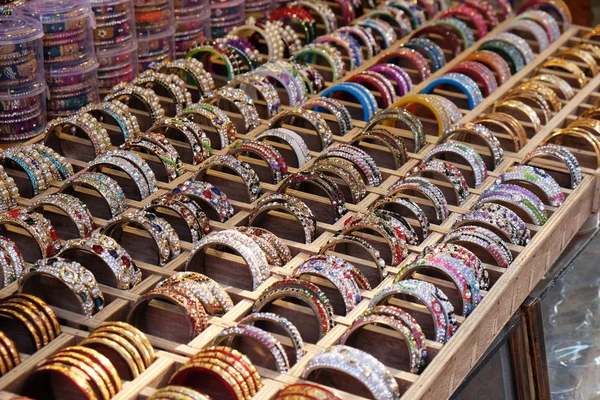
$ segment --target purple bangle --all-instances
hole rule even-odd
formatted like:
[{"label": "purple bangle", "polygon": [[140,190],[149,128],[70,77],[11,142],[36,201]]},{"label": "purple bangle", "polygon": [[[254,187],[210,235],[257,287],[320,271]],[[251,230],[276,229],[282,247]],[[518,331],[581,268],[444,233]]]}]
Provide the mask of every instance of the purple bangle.
[{"label": "purple bangle", "polygon": [[505,27],[504,31],[509,32],[513,30],[524,30],[531,34],[535,39],[538,45],[538,53],[543,52],[549,45],[550,41],[548,35],[546,31],[541,25],[536,22],[532,20],[526,19],[521,20],[515,20],[510,23]]},{"label": "purple bangle", "polygon": [[409,75],[400,67],[394,64],[386,63],[384,64],[378,64],[373,66],[368,69],[370,71],[377,72],[395,81],[397,85],[397,96],[403,96],[412,91],[413,86]]}]

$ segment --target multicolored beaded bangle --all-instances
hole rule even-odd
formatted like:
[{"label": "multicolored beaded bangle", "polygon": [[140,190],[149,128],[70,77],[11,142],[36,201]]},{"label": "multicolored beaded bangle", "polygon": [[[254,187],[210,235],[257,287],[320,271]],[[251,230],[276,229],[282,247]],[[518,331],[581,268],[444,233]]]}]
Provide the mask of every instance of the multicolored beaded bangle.
[{"label": "multicolored beaded bangle", "polygon": [[459,136],[455,139],[464,140],[469,135],[473,135],[478,137],[484,141],[492,156],[492,162],[489,170],[494,170],[502,162],[504,151],[500,144],[499,140],[495,137],[491,131],[482,124],[468,122],[455,125],[452,129],[445,132],[443,136],[439,139],[438,143],[443,143],[457,136]]},{"label": "multicolored beaded bangle", "polygon": [[450,163],[437,160],[430,160],[430,161],[422,163],[410,170],[407,175],[412,176],[419,176],[423,174],[428,174],[435,173],[443,176],[451,185],[456,195],[456,205],[460,205],[465,201],[469,194],[469,189],[466,181],[459,169]]},{"label": "multicolored beaded bangle", "polygon": [[538,23],[532,20],[524,19],[515,20],[506,25],[504,31],[508,32],[515,31],[525,31],[529,33],[534,38],[538,45],[538,53],[542,53],[549,46],[550,40],[544,28]]},{"label": "multicolored beaded bangle", "polygon": [[[15,225],[25,230],[37,243],[41,256],[47,258],[54,256],[61,246],[58,240],[58,235],[50,220],[46,219],[42,214],[35,212],[28,212],[24,209],[20,208],[14,208],[6,213],[0,214],[0,225],[3,236],[6,236],[6,230],[3,225]],[[36,260],[25,260],[31,262]]]},{"label": "multicolored beaded bangle", "polygon": [[373,32],[377,34],[380,39],[380,46],[383,50],[389,47],[397,40],[397,36],[392,26],[390,26],[387,22],[383,21],[373,18],[364,18],[357,21],[356,25],[369,29]]},{"label": "multicolored beaded bangle", "polygon": [[422,253],[422,255],[427,255],[431,254],[436,255],[442,253],[446,253],[453,257],[461,260],[465,265],[469,269],[474,273],[476,280],[474,287],[476,291],[489,289],[489,274],[482,262],[473,252],[466,248],[457,244],[442,242],[434,245],[426,247]]},{"label": "multicolored beaded bangle", "polygon": [[496,78],[491,70],[483,64],[473,61],[463,61],[449,70],[449,72],[460,73],[469,77],[473,80],[482,85],[484,94],[486,97],[492,94],[497,88]]},{"label": "multicolored beaded bangle", "polygon": [[477,50],[466,57],[464,61],[475,61],[482,64],[495,72],[495,78],[497,82],[497,86],[500,86],[506,82],[512,76],[510,66],[504,59],[504,58],[494,51],[486,50]]},{"label": "multicolored beaded bangle", "polygon": [[399,216],[403,216],[405,212],[398,211],[398,207],[409,211],[412,216],[415,217],[419,224],[421,229],[420,242],[424,241],[431,233],[430,224],[427,217],[421,207],[413,200],[409,198],[403,197],[402,193],[394,195],[380,198],[370,207],[368,211],[371,212],[378,210],[394,208],[393,213]]},{"label": "multicolored beaded bangle", "polygon": [[183,194],[208,206],[214,213],[213,215],[221,222],[225,222],[234,215],[235,212],[226,195],[218,188],[206,182],[189,180],[177,186],[171,193],[178,194]]},{"label": "multicolored beaded bangle", "polygon": [[210,143],[213,148],[221,149],[226,147],[236,140],[237,130],[235,124],[230,119],[225,112],[213,105],[202,103],[196,103],[191,107],[186,109],[177,117],[184,119],[191,119],[193,122],[200,123],[204,120],[216,130],[220,140],[220,147],[216,147],[216,143]]},{"label": "multicolored beaded bangle", "polygon": [[259,100],[258,93],[266,103],[267,109],[267,118],[270,118],[274,116],[279,112],[281,103],[279,95],[276,89],[266,77],[254,74],[237,75],[232,81],[229,82],[229,86],[242,89],[246,94],[255,100]]},{"label": "multicolored beaded bangle", "polygon": [[2,271],[3,281],[1,284],[4,288],[11,283],[21,278],[25,271],[25,263],[21,251],[13,241],[4,236],[0,236],[0,262]]},{"label": "multicolored beaded bangle", "polygon": [[437,145],[427,153],[422,162],[426,162],[443,153],[450,153],[458,155],[466,161],[471,168],[474,176],[473,187],[476,188],[480,186],[487,176],[487,169],[485,163],[479,154],[471,147],[466,144],[455,142],[445,142]]},{"label": "multicolored beaded bangle", "polygon": [[[159,124],[165,117],[165,112],[161,105],[158,97],[154,91],[128,83],[122,82],[113,88],[109,94],[104,99],[105,102],[117,100],[131,108],[136,108],[142,105],[141,110],[145,111],[149,114],[153,124]],[[148,127],[141,126],[142,129],[147,129]]]},{"label": "multicolored beaded bangle", "polygon": [[525,61],[521,53],[515,45],[504,41],[496,40],[488,40],[480,46],[478,50],[488,50],[494,52],[498,54],[509,64],[511,72],[513,75],[522,70],[525,66]]},{"label": "multicolored beaded bangle", "polygon": [[337,121],[339,129],[339,136],[342,136],[352,129],[352,118],[347,108],[341,103],[334,99],[326,97],[315,97],[302,104],[301,108],[321,112],[327,112],[333,115]]},{"label": "multicolored beaded bangle", "polygon": [[380,63],[369,68],[367,71],[371,71],[379,73],[387,78],[391,81],[396,83],[395,91],[398,96],[403,96],[412,91],[412,82],[409,75],[400,67],[396,65],[388,63]]},{"label": "multicolored beaded bangle", "polygon": [[312,43],[306,45],[298,52],[293,55],[292,60],[295,61],[301,61],[309,63],[316,63],[315,56],[321,56],[326,60],[332,71],[332,82],[338,80],[346,74],[346,68],[340,52],[334,47],[326,43]]},{"label": "multicolored beaded bangle", "polygon": [[[444,48],[448,49],[453,57],[455,57],[459,55],[462,49],[459,36],[451,26],[446,24],[434,24],[423,27],[416,31],[414,37],[422,38],[424,35],[425,39],[436,45],[429,50],[425,50],[429,53],[434,54],[439,58],[434,62],[439,63],[442,59],[444,65],[446,61],[442,50],[441,57],[439,52],[437,51],[442,49],[434,42],[427,38],[429,35],[440,36],[444,42]],[[413,47],[412,45],[407,47]]]},{"label": "multicolored beaded bangle", "polygon": [[[372,257],[379,272],[379,281],[374,283],[379,284],[383,279],[389,275],[386,267],[385,260],[381,257],[380,252],[365,240],[355,235],[345,235],[339,234],[330,239],[327,243],[320,248],[319,254],[327,254],[327,251],[336,251],[337,244],[347,246],[348,244],[357,245],[363,248]],[[377,286],[372,284],[371,286]]]},{"label": "multicolored beaded bangle", "polygon": [[499,184],[511,182],[524,182],[531,185],[541,191],[549,204],[555,207],[559,206],[564,202],[565,196],[557,182],[547,173],[543,169],[525,165],[518,165],[509,168],[496,179],[495,183]]},{"label": "multicolored beaded bangle", "polygon": [[471,247],[480,248],[490,255],[500,267],[508,268],[513,259],[512,254],[503,240],[497,234],[486,228],[473,225],[464,225],[447,234],[443,239],[445,243],[455,243],[465,247]]},{"label": "multicolored beaded bangle", "polygon": [[43,209],[47,206],[52,206],[59,209],[69,216],[70,219],[75,223],[80,237],[86,237],[91,234],[95,227],[93,217],[85,204],[78,198],[68,194],[62,193],[53,193],[36,200],[28,207],[28,211],[37,211]]},{"label": "multicolored beaded bangle", "polygon": [[455,6],[438,14],[437,17],[439,19],[457,16],[455,17],[461,16],[466,19],[470,21],[475,27],[477,34],[477,39],[483,38],[488,32],[488,28],[485,20],[481,13],[477,10],[468,5],[463,3],[457,6]]},{"label": "multicolored beaded bangle", "polygon": [[172,74],[164,74],[151,70],[146,70],[138,76],[132,81],[133,85],[144,87],[153,91],[157,94],[161,92],[170,97],[175,107],[175,115],[179,114],[185,109],[192,105],[192,97],[185,87],[185,83],[179,76]]},{"label": "multicolored beaded bangle", "polygon": [[254,129],[260,125],[260,118],[257,110],[251,97],[246,94],[243,90],[230,87],[223,87],[207,94],[202,100],[203,103],[214,104],[219,107],[222,100],[228,101],[237,107],[244,120],[245,131],[239,133],[244,134]]},{"label": "multicolored beaded bangle", "polygon": [[382,125],[396,127],[396,122],[398,121],[403,123],[412,132],[414,139],[413,138],[414,146],[413,151],[417,152],[425,145],[425,139],[424,128],[420,120],[413,114],[404,109],[393,106],[379,112],[374,115],[362,131],[365,132],[370,132],[377,124],[382,123]]},{"label": "multicolored beaded bangle", "polygon": [[480,196],[479,203],[484,203],[489,202],[503,204],[510,208],[514,207],[536,225],[542,225],[547,221],[548,217],[543,202],[532,192],[520,186],[511,184],[498,184],[487,190]]},{"label": "multicolored beaded bangle", "polygon": [[117,124],[123,135],[123,141],[115,144],[118,145],[130,139],[134,140],[140,138],[142,134],[140,128],[137,118],[130,112],[128,106],[118,101],[110,101],[97,104],[90,104],[84,107],[81,112],[90,114],[94,117],[101,123],[107,123],[106,119],[111,119]]},{"label": "multicolored beaded bangle", "polygon": [[263,140],[270,137],[275,137],[284,141],[293,151],[296,156],[297,162],[297,167],[300,168],[310,160],[309,150],[301,136],[291,130],[283,128],[278,128],[276,129],[269,129],[264,131],[257,136],[255,140]]},{"label": "multicolored beaded bangle", "polygon": [[[146,134],[142,139],[124,143],[121,148],[125,150],[130,150],[134,149],[143,150],[148,153],[156,156],[160,161],[166,171],[167,181],[170,182],[183,174],[184,170],[183,163],[178,153],[163,135],[156,132]],[[158,140],[163,139],[170,145],[166,146],[152,139],[156,137]]]},{"label": "multicolored beaded bangle", "polygon": [[44,144],[63,155],[64,151],[61,145],[60,134],[67,135],[83,134],[88,137],[92,144],[96,155],[102,154],[108,150],[111,144],[110,138],[106,129],[102,126],[98,120],[88,113],[83,112],[67,118],[57,118],[49,122],[46,127],[44,135]]},{"label": "multicolored beaded bangle", "polygon": [[67,180],[65,182],[60,189],[60,193],[65,193],[73,187],[81,185],[90,187],[98,192],[104,199],[109,206],[111,217],[116,217],[127,209],[126,198],[122,189],[114,179],[107,175],[102,173],[86,171]]},{"label": "multicolored beaded bangle", "polygon": [[331,34],[319,36],[315,41],[315,43],[325,43],[330,44],[337,49],[343,49],[345,55],[349,60],[346,70],[351,71],[355,69],[364,62],[362,50],[358,41],[354,37],[347,34],[332,33]]},{"label": "multicolored beaded bangle", "polygon": [[282,181],[288,174],[288,169],[286,161],[277,149],[267,143],[257,140],[243,140],[234,142],[230,147],[229,154],[235,155],[242,153],[254,154],[265,162],[271,171],[272,175],[272,183],[276,184]]},{"label": "multicolored beaded bangle", "polygon": [[446,63],[445,57],[443,51],[440,46],[431,40],[424,38],[413,38],[404,44],[403,47],[407,47],[415,50],[422,54],[425,53],[431,62],[433,73],[443,67]]},{"label": "multicolored beaded bangle", "polygon": [[215,168],[219,170],[225,168],[235,172],[243,181],[247,189],[250,202],[252,202],[257,199],[261,192],[260,182],[253,168],[248,163],[240,161],[232,155],[228,154],[224,154],[220,155],[214,155],[202,163],[196,173],[194,180],[202,180],[205,176],[208,170]]},{"label": "multicolored beaded bangle", "polygon": [[345,159],[353,163],[359,170],[366,184],[373,187],[378,186],[383,182],[383,178],[379,169],[371,156],[357,147],[346,144],[336,143],[325,150],[317,159],[318,160],[334,157]]},{"label": "multicolored beaded bangle", "polygon": [[402,179],[392,186],[388,192],[388,197],[399,197],[400,194],[408,191],[417,192],[424,196],[431,202],[435,210],[436,218],[440,224],[449,217],[448,203],[441,190],[427,179],[420,177],[410,176]]},{"label": "multicolored beaded bangle", "polygon": [[281,112],[270,120],[270,128],[275,129],[280,128],[283,124],[291,119],[294,120],[303,120],[309,123],[320,138],[321,144],[321,150],[327,147],[332,142],[332,132],[326,122],[320,114],[316,112],[304,109],[298,107],[290,110],[286,110]]},{"label": "multicolored beaded bangle", "polygon": [[477,225],[482,226],[491,230],[502,237],[508,242],[519,245],[526,245],[529,241],[531,236],[530,232],[525,223],[516,213],[506,206],[496,203],[478,203],[468,212],[458,218],[452,228],[460,227],[466,225]]},{"label": "multicolored beaded bangle", "polygon": [[359,169],[352,162],[339,158],[325,158],[317,161],[311,165],[309,171],[319,172],[329,176],[337,177],[342,180],[349,189],[352,197],[352,202],[356,204],[366,196],[366,187],[360,175]]},{"label": "multicolored beaded bangle", "polygon": [[203,64],[194,58],[187,58],[170,61],[164,61],[152,67],[159,72],[164,73],[176,74],[188,84],[194,85],[198,90],[198,97],[206,94],[215,89],[215,84],[211,74],[206,71]]},{"label": "multicolored beaded bangle", "polygon": [[363,59],[371,59],[374,55],[378,54],[380,50],[376,40],[371,31],[370,31],[359,26],[342,26],[335,31],[340,34],[344,34],[349,35],[353,37],[357,40],[359,44],[365,51],[363,55]]},{"label": "multicolored beaded bangle", "polygon": [[385,54],[379,59],[378,64],[388,63],[391,64],[398,65],[399,60],[405,60],[409,62],[419,74],[419,78],[421,82],[427,79],[431,75],[431,71],[425,57],[420,53],[413,49],[402,47],[394,51]]},{"label": "multicolored beaded bangle", "polygon": [[361,143],[378,142],[383,144],[393,156],[394,164],[397,170],[408,161],[407,149],[403,137],[399,134],[395,134],[385,129],[371,129],[365,132],[362,132],[352,138],[350,145],[360,148],[365,151],[367,150],[361,148]]},{"label": "multicolored beaded bangle", "polygon": [[573,189],[577,187],[582,181],[583,177],[581,171],[577,158],[565,147],[549,144],[548,145],[540,146],[528,153],[521,162],[522,165],[527,164],[537,158],[544,158],[546,157],[553,158],[563,163],[569,171],[571,178],[571,183],[570,188]]},{"label": "multicolored beaded bangle", "polygon": [[430,94],[434,92],[435,88],[442,85],[450,85],[457,88],[466,95],[468,102],[469,110],[473,109],[482,102],[483,97],[479,87],[476,82],[466,75],[459,73],[449,72],[431,81],[422,91],[423,94]]}]

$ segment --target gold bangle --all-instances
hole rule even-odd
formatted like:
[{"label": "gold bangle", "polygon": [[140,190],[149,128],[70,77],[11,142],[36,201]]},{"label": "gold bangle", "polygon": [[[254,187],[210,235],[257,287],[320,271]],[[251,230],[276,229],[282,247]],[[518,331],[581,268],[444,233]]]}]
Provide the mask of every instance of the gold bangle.
[{"label": "gold bangle", "polygon": [[511,100],[516,100],[526,105],[528,105],[533,109],[537,108],[541,110],[543,115],[543,125],[545,125],[549,122],[552,117],[551,110],[550,106],[546,99],[539,93],[533,90],[529,89],[518,88],[509,92],[504,96],[500,102]]},{"label": "gold bangle", "polygon": [[507,133],[511,138],[515,147],[515,152],[524,147],[528,140],[527,135],[523,127],[516,118],[509,114],[500,112],[493,112],[481,115],[478,119],[473,122],[487,126],[492,125],[498,127]]},{"label": "gold bangle", "polygon": [[117,353],[125,362],[129,368],[132,378],[139,376],[140,372],[138,367],[135,361],[130,353],[126,349],[116,342],[112,340],[102,337],[97,337],[89,336],[81,342],[82,347],[83,346],[89,347],[105,355],[101,350],[103,346]]},{"label": "gold bangle", "polygon": [[[107,363],[111,363],[108,359],[97,351],[81,346],[73,346],[64,349],[49,359],[54,360],[56,356],[72,358],[89,366],[93,369],[93,373],[102,381],[108,392],[110,398],[116,394],[121,388],[121,384],[117,387],[115,386],[113,378],[109,374],[106,368],[101,364],[96,361],[99,357],[104,357]],[[95,352],[97,354],[93,358],[82,352],[77,351],[76,347],[82,347],[87,350]],[[120,378],[117,376],[120,384]]]},{"label": "gold bangle", "polygon": [[35,326],[29,322],[27,318],[23,316],[20,312],[10,309],[0,309],[0,319],[5,318],[19,321],[24,326],[31,336],[35,344],[37,350],[41,349],[43,346],[42,338],[39,335],[37,331]]},{"label": "gold bangle", "polygon": [[71,354],[74,353],[78,353],[83,355],[92,360],[93,362],[101,367],[107,373],[112,385],[118,393],[122,388],[122,382],[120,377],[116,369],[113,364],[108,358],[98,351],[83,345],[78,345],[76,346],[72,346],[68,348]]},{"label": "gold bangle", "polygon": [[228,374],[236,381],[244,396],[244,397],[249,399],[253,397],[253,393],[248,385],[249,379],[248,371],[243,368],[236,368],[236,365],[228,363],[219,358],[219,353],[214,355],[204,355],[200,357],[194,357],[185,365],[189,368],[206,363],[219,367]]},{"label": "gold bangle", "polygon": [[0,347],[3,347],[8,353],[8,363],[15,366],[21,363],[20,355],[15,344],[13,340],[7,336],[4,332],[0,331]]},{"label": "gold bangle", "polygon": [[564,99],[568,101],[575,96],[574,90],[571,85],[564,79],[552,74],[546,73],[537,75],[531,78],[530,82],[537,82],[545,85],[550,84],[561,93]]},{"label": "gold bangle", "polygon": [[244,395],[243,392],[238,382],[222,368],[207,362],[195,363],[193,366],[186,364],[173,374],[169,381],[169,385],[184,385],[188,382],[180,377],[183,371],[190,372],[185,370],[196,369],[201,369],[211,373],[224,381],[234,393],[238,399],[250,399]]},{"label": "gold bangle", "polygon": [[563,136],[573,136],[582,139],[586,141],[592,146],[597,158],[597,168],[600,167],[600,141],[588,132],[571,128],[571,129],[566,128],[555,132],[547,138],[545,139],[543,144],[555,143],[561,145],[563,140]]},{"label": "gold bangle", "polygon": [[8,304],[13,304],[16,308],[25,307],[24,313],[32,315],[35,321],[40,324],[40,329],[46,336],[49,342],[55,338],[54,331],[50,321],[45,314],[40,312],[35,308],[31,306],[28,302],[21,299],[13,298],[7,298],[0,304],[0,308],[1,307]]},{"label": "gold bangle", "polygon": [[20,304],[10,301],[0,303],[0,313],[8,310],[12,310],[19,313],[24,317],[35,327],[42,340],[42,346],[46,346],[50,342],[50,338],[48,332],[44,326],[42,321],[40,317],[32,312],[29,308]]},{"label": "gold bangle", "polygon": [[587,84],[587,79],[585,74],[574,62],[563,59],[557,58],[549,58],[538,70],[546,68],[547,69],[557,68],[567,72],[571,74],[575,77],[578,82],[580,88],[583,88]]},{"label": "gold bangle", "polygon": [[512,100],[508,99],[510,100],[505,100],[498,103],[494,106],[492,111],[495,112],[504,108],[511,110],[518,111],[522,113],[527,116],[527,117],[533,125],[534,131],[537,133],[541,128],[541,121],[539,117],[533,108],[526,104],[520,101],[516,100]]},{"label": "gold bangle", "polygon": [[541,94],[552,108],[554,112],[559,112],[563,106],[557,94],[552,89],[545,85],[531,81],[520,84],[517,88],[518,90],[522,88],[535,91]]},{"label": "gold bangle", "polygon": [[35,307],[48,318],[52,326],[54,338],[61,334],[60,325],[56,316],[52,309],[48,305],[48,304],[38,297],[25,293],[16,293],[4,299],[4,300],[15,299],[22,299],[23,301],[31,303],[33,308]]},{"label": "gold bangle", "polygon": [[101,324],[94,330],[111,332],[118,334],[129,341],[133,345],[135,346],[144,361],[146,368],[148,368],[156,358],[154,349],[146,336],[143,332],[131,325],[120,321],[109,321]]},{"label": "gold bangle", "polygon": [[82,371],[89,379],[89,380],[97,390],[101,396],[101,399],[108,400],[112,397],[105,382],[95,369],[90,365],[76,358],[66,355],[61,351],[48,359],[41,365],[47,365],[62,364],[71,367],[75,367]]},{"label": "gold bangle", "polygon": [[181,386],[170,385],[159,389],[150,396],[147,400],[210,400],[209,397],[195,390],[191,389],[187,387]]},{"label": "gold bangle", "polygon": [[136,348],[126,339],[119,335],[114,333],[95,330],[88,337],[99,338],[104,338],[112,341],[116,343],[123,348],[130,354],[134,361],[139,372],[142,373],[146,368],[145,364]]},{"label": "gold bangle", "polygon": [[[50,388],[33,384],[32,381],[35,382],[34,378],[38,375],[42,375],[45,373],[57,373],[66,377],[86,396],[87,400],[99,400],[95,394],[85,375],[85,373],[76,367],[68,366],[61,364],[47,364],[36,368],[29,377],[24,386],[24,394],[28,396],[38,397],[38,391],[43,391]],[[30,389],[38,389],[33,391]],[[47,384],[50,381],[46,381]]]},{"label": "gold bangle", "polygon": [[579,117],[579,118],[567,125],[567,128],[573,128],[578,127],[583,128],[587,130],[595,136],[600,136],[600,121],[592,118]]},{"label": "gold bangle", "polygon": [[[555,55],[563,58],[567,60],[571,60],[574,59],[583,63],[588,67],[590,73],[593,77],[597,75],[599,71],[597,62],[591,54],[586,51],[582,49],[576,48],[570,48],[559,51]],[[564,57],[566,56],[571,57],[571,58]]]}]

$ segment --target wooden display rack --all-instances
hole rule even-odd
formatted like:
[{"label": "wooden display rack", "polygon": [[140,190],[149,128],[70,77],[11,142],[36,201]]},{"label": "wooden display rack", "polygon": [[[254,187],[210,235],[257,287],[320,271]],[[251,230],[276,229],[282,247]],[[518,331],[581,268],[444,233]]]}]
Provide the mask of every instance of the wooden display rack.
[{"label": "wooden display rack", "polygon": [[[458,317],[459,330],[445,346],[427,339],[428,365],[420,375],[405,372],[408,358],[394,332],[376,327],[366,329],[359,344],[378,343],[370,348],[389,367],[399,384],[405,399],[437,399],[449,397],[464,378],[592,212],[597,188],[597,168],[584,165],[584,180],[576,190],[562,188],[567,200],[558,208],[548,207],[550,218],[542,228],[528,224],[533,240],[526,246],[508,245],[515,259],[508,269],[486,264],[492,284],[483,301],[468,318]],[[388,165],[380,169],[385,181],[377,188],[367,188],[368,195],[357,204],[347,203],[348,213],[334,224],[329,219],[329,199],[311,193],[291,191],[313,208],[319,222],[316,240],[310,244],[303,243],[294,222],[284,215],[272,212],[265,226],[277,234],[284,233],[294,259],[281,268],[272,267],[272,276],[256,290],[251,291],[243,259],[237,255],[215,250],[207,251],[204,272],[222,284],[235,303],[235,307],[223,317],[209,317],[209,328],[189,342],[181,336],[182,318],[169,307],[152,306],[153,316],[148,324],[148,337],[157,351],[157,360],[137,378],[125,384],[115,399],[146,399],[157,388],[166,385],[173,372],[201,349],[209,345],[222,329],[232,326],[249,312],[263,289],[280,278],[290,276],[294,268],[309,256],[315,254],[342,227],[345,220],[354,213],[363,212],[424,157],[437,141],[436,135],[427,135],[427,145],[417,153],[409,152],[409,161],[397,170]],[[90,319],[75,312],[53,307],[62,325],[63,334],[33,355],[22,354],[22,363],[0,379],[0,400],[16,397],[27,376],[38,363],[62,348],[77,343],[99,324],[108,320],[124,320],[130,308],[137,298],[163,279],[184,268],[185,261],[193,245],[182,238],[182,253],[162,268],[142,258],[140,247],[152,244],[147,235],[139,230],[127,227],[122,244],[130,253],[143,273],[143,281],[129,292],[101,285],[106,299],[105,308]],[[363,301],[347,316],[335,315],[336,326],[320,341],[310,334],[316,323],[307,309],[290,303],[276,302],[273,309],[290,319],[304,334],[307,354],[284,375],[278,373],[258,357],[252,357],[253,349],[243,348],[256,363],[264,385],[255,398],[269,400],[287,384],[298,382],[309,359],[337,341],[355,318],[368,308],[368,303],[375,293],[391,284],[400,268],[388,266],[390,274],[373,291],[363,292]],[[518,152],[506,151],[504,160],[460,206],[450,206],[451,215],[443,224],[432,224],[432,234],[418,246],[409,246],[409,255],[404,263],[411,262],[425,247],[440,242],[458,216],[467,212],[483,191],[493,186],[496,177],[523,158],[526,153],[540,144],[549,133],[562,126],[599,97],[600,74],[582,89]],[[536,53],[535,60],[514,76],[473,111],[463,111],[463,122],[471,121],[488,109],[509,90],[533,74],[548,56],[581,40],[586,28],[572,27],[540,55]],[[245,193],[242,183],[236,176],[210,170],[205,178],[229,195],[236,214],[225,223],[210,221],[211,228],[216,231],[244,225],[255,203],[249,204],[235,193]],[[197,167],[186,163],[186,173],[171,183],[159,182],[159,191],[142,201],[128,200],[129,208],[137,209],[195,175]],[[396,302],[412,313],[427,334],[433,328],[424,307],[405,301]],[[446,72],[479,47],[480,41],[414,88],[413,93],[421,91],[427,83]],[[376,271],[374,262],[356,255],[333,253],[350,261],[369,277]],[[423,275],[417,277],[440,286],[453,302],[460,295],[450,282]],[[360,121],[353,121],[354,129],[343,136],[334,135],[335,142],[350,143],[365,124]],[[61,140],[76,151],[91,145],[87,140],[65,135]],[[559,183],[565,182],[566,171],[555,163],[541,162],[542,166],[556,176]],[[32,199],[19,197],[19,205],[28,206],[33,201],[59,189],[60,183],[55,182],[50,189]],[[363,398],[355,386],[346,385],[343,399]],[[26,177],[17,171],[7,170],[20,186],[26,187]],[[316,134],[309,129],[287,126],[305,137],[316,139]],[[269,127],[264,120],[260,127],[239,138],[253,138]],[[373,144],[361,143],[361,148],[377,154],[386,150]],[[422,118],[426,132],[437,132],[434,120]],[[14,283],[0,290],[0,299],[18,290]],[[259,171],[266,166],[254,158],[243,158]],[[108,215],[95,212],[97,226],[104,226]],[[276,191],[277,185],[261,184],[264,194]],[[291,340],[277,335],[287,351],[292,349]],[[69,159],[76,170],[84,169],[86,162]],[[9,228],[10,237],[21,240],[23,232]],[[359,104],[344,102],[353,114],[360,110]],[[385,259],[385,249],[382,239],[367,235],[380,246]],[[446,96],[465,100],[460,93],[442,92]],[[473,146],[485,157],[489,157],[489,151],[481,146]],[[428,204],[423,198],[411,197],[427,210]],[[278,143],[272,143],[283,151],[284,158],[291,150]],[[122,180],[127,177],[115,171],[104,171]],[[342,299],[330,297],[337,310]],[[351,73],[357,73],[376,62],[372,61]],[[469,167],[456,164],[469,177]],[[402,39],[388,51],[398,48],[407,39]],[[413,138],[409,131],[400,131],[408,139]],[[157,162],[152,156],[143,155],[149,162]],[[328,123],[335,125],[331,116],[325,116]],[[327,286],[326,281],[315,281],[321,286]],[[239,122],[239,116],[229,113],[232,118]],[[106,126],[115,135],[116,127]],[[448,186],[443,182],[432,179],[434,183]],[[586,150],[572,149],[578,155]],[[98,196],[89,190],[86,196]]]}]

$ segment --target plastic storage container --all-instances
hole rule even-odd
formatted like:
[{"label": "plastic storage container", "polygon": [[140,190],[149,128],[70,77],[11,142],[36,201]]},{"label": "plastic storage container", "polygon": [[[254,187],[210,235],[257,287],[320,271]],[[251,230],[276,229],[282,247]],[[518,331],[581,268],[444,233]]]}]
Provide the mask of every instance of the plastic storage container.
[{"label": "plastic storage container", "polygon": [[79,0],[34,0],[25,4],[20,11],[25,15],[35,18],[42,23],[44,32],[43,45],[44,62],[46,67],[57,64],[73,64],[79,62],[87,62],[95,59],[92,30],[94,26],[94,19],[88,2]]},{"label": "plastic storage container", "polygon": [[96,19],[96,27],[94,30],[94,43],[96,50],[110,48],[134,41],[136,38],[136,33],[134,8],[132,0],[92,0],[91,7]]},{"label": "plastic storage container", "polygon": [[175,22],[173,0],[134,0],[136,24],[136,28],[138,37],[145,37],[165,32],[173,29]]},{"label": "plastic storage container", "polygon": [[5,93],[10,89],[12,90],[44,81],[43,56],[42,57],[43,45],[42,41],[43,31],[41,23],[33,18],[12,15],[14,16],[0,16],[0,92]]},{"label": "plastic storage container", "polygon": [[224,36],[231,31],[233,27],[243,25],[245,20],[245,0],[239,0],[219,1],[211,0],[211,29],[213,38],[218,38]]},{"label": "plastic storage container", "polygon": [[245,7],[245,14],[246,18],[251,17],[258,19],[268,16],[269,13],[275,9],[275,0],[247,0]]},{"label": "plastic storage container", "polygon": [[187,17],[176,16],[175,50],[175,54],[176,58],[184,58],[188,51],[194,47],[205,43],[212,38],[210,15],[210,8],[206,8],[203,15],[191,15]]},{"label": "plastic storage container", "polygon": [[44,81],[16,89],[8,90],[4,90],[0,92],[0,142],[10,142],[27,140],[43,133],[46,125],[46,101],[47,87]]},{"label": "plastic storage container", "polygon": [[98,73],[99,91],[101,96],[105,95],[115,86],[119,83],[132,81],[138,74],[138,45],[136,41],[131,41],[108,49],[97,49],[98,69]]},{"label": "plastic storage container", "polygon": [[97,74],[98,65],[95,59],[86,62],[66,67],[56,68],[52,68],[46,72],[46,79],[50,93],[47,106],[48,118],[50,119],[72,115],[82,107],[90,103],[99,101],[98,79]]},{"label": "plastic storage container", "polygon": [[174,48],[175,50],[174,39],[175,29],[174,27],[165,32],[145,37],[138,37],[138,53],[139,71],[141,72],[147,70],[150,64],[154,62],[169,61],[174,59]]}]

